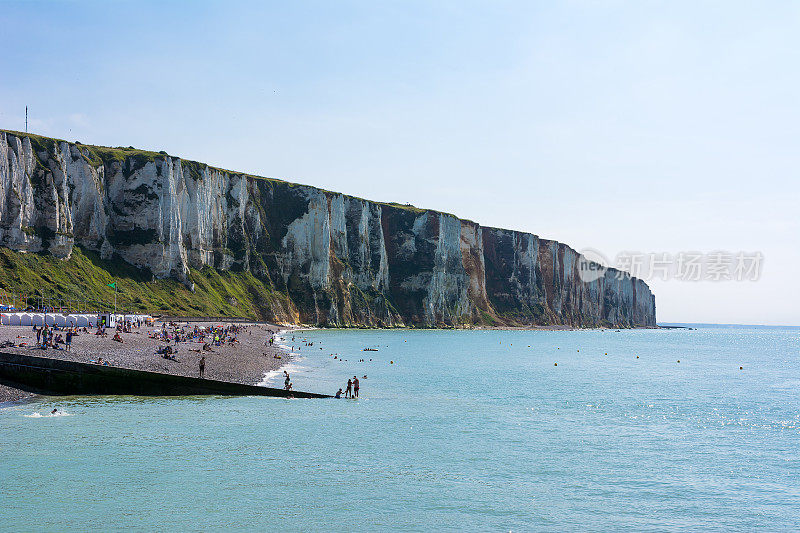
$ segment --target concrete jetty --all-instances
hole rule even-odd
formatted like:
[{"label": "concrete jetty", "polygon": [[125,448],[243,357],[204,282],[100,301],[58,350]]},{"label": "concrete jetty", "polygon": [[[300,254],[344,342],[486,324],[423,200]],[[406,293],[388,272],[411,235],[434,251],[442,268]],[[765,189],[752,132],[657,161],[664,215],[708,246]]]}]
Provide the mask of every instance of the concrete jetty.
[{"label": "concrete jetty", "polygon": [[137,370],[110,366],[104,366],[50,358],[0,352],[0,382],[31,392],[55,395],[122,395],[155,396],[221,395],[234,396],[262,396],[308,398],[330,398],[330,395],[280,389]]}]

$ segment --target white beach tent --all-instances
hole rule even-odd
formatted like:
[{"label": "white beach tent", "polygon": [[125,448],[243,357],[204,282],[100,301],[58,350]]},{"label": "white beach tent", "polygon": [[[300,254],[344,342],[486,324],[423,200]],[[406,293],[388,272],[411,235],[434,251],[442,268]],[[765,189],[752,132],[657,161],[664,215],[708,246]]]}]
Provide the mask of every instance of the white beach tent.
[{"label": "white beach tent", "polygon": [[87,315],[82,314],[80,315],[75,315],[73,316],[75,320],[75,326],[80,327],[86,327],[90,326],[89,319]]},{"label": "white beach tent", "polygon": [[41,313],[33,313],[31,316],[33,325],[42,326],[44,325],[44,315]]},{"label": "white beach tent", "polygon": [[148,315],[140,314],[136,314],[135,317],[134,321],[138,321],[142,323],[143,324],[148,324],[146,323],[152,322],[152,318]]},{"label": "white beach tent", "polygon": [[88,321],[89,326],[92,327],[96,327],[98,323],[98,320],[97,315],[85,315]]},{"label": "white beach tent", "polygon": [[55,325],[56,321],[55,316],[54,314],[49,313],[44,315],[44,318],[46,325],[51,326]]},{"label": "white beach tent", "polygon": [[25,313],[21,313],[20,316],[20,325],[23,326],[31,326],[33,325],[32,316],[31,314]]},{"label": "white beach tent", "polygon": [[64,327],[67,326],[67,317],[61,314],[56,314],[52,316],[54,317],[54,324],[60,327]]},{"label": "white beach tent", "polygon": [[0,315],[0,324],[5,325],[10,325],[10,317],[8,313],[3,313],[1,314]]},{"label": "white beach tent", "polygon": [[9,324],[13,326],[17,326],[21,325],[21,318],[20,313],[14,313],[9,316]]}]

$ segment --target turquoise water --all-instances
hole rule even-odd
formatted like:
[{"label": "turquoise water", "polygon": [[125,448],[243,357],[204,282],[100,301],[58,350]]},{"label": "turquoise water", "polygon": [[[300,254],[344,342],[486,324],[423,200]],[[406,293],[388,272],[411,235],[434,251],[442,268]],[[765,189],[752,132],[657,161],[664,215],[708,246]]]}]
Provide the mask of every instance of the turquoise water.
[{"label": "turquoise water", "polygon": [[[286,530],[637,530],[797,530],[800,519],[800,329],[703,328],[696,331],[313,331],[301,335],[316,345],[302,348],[303,357],[291,369],[295,388],[333,393],[349,376],[366,374],[358,401],[255,398],[86,398],[50,399],[0,410],[0,530],[207,530],[280,528]],[[68,416],[30,416],[61,408]]]}]

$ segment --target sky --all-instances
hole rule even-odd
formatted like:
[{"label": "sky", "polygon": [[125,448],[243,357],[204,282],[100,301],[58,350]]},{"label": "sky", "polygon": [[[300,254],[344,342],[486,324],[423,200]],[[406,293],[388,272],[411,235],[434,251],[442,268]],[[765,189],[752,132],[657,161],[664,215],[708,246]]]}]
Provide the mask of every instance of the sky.
[{"label": "sky", "polygon": [[5,46],[0,58],[0,128],[24,130],[24,107],[28,105],[30,132],[92,144],[160,150],[225,168],[309,184],[378,201],[394,201],[449,212],[485,225],[525,231],[603,254],[612,265],[620,253],[760,252],[763,257],[758,281],[691,281],[646,279],[656,295],[658,321],[800,325],[800,149],[800,2],[445,1],[302,1],[286,2],[0,1],[0,25]]}]

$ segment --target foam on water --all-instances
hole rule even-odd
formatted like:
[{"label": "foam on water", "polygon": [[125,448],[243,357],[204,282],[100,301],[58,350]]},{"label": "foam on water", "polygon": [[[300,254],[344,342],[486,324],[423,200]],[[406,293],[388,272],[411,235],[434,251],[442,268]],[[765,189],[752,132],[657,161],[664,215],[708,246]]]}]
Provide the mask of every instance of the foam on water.
[{"label": "foam on water", "polygon": [[54,413],[48,412],[44,414],[37,412],[27,414],[22,415],[27,418],[43,418],[60,417],[73,416],[72,414],[62,411],[58,411],[60,412]]},{"label": "foam on water", "polygon": [[[299,364],[306,358],[298,353],[292,350],[293,345],[288,339],[290,331],[296,336],[301,330],[280,330],[275,336],[275,345],[283,350],[292,356],[292,358],[275,370],[267,371],[257,385],[269,387],[269,386],[282,385],[284,371],[288,372],[293,381],[295,375],[308,373],[311,370],[306,366]],[[297,390],[297,386],[293,384],[293,388]]]},{"label": "foam on water", "polygon": [[262,379],[258,384],[260,386],[271,386],[283,381],[283,375],[284,371],[288,372],[293,379],[295,374],[301,374],[308,371],[308,368],[298,364],[305,359],[302,357],[295,357],[294,359],[275,370],[269,371],[265,373]]}]

